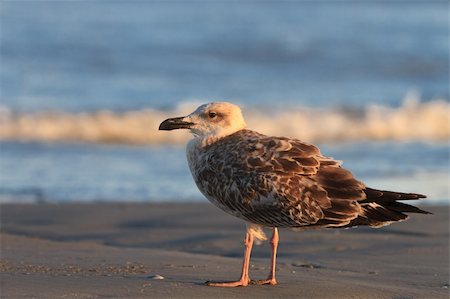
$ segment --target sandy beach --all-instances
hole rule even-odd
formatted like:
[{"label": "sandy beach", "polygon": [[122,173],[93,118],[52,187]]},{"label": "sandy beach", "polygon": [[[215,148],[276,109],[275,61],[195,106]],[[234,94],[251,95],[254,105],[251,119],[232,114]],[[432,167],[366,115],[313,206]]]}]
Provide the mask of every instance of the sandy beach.
[{"label": "sandy beach", "polygon": [[[379,229],[362,228],[341,230],[317,230],[301,232],[281,230],[278,266],[278,285],[227,289],[209,287],[202,284],[207,280],[223,280],[239,278],[243,248],[244,224],[207,203],[147,204],[5,204],[1,205],[1,298],[8,298],[198,298],[392,298],[449,298],[449,228],[448,207],[425,207],[435,215],[413,215],[410,220]],[[270,251],[267,242],[253,248],[250,276],[254,279],[264,279],[268,273]]]}]

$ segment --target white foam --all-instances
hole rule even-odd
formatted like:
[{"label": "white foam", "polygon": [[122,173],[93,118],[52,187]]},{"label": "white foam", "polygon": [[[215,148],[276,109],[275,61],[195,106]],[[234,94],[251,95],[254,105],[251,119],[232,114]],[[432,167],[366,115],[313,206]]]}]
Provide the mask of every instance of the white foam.
[{"label": "white foam", "polygon": [[[270,112],[250,107],[243,108],[248,127],[269,135],[279,135],[293,137],[312,142],[326,142],[330,143],[375,140],[388,141],[407,141],[448,142],[450,138],[450,128],[449,124],[450,106],[448,101],[438,99],[422,103],[415,96],[408,96],[400,107],[392,107],[372,105],[356,112],[342,109],[295,107]],[[150,144],[185,143],[191,135],[184,131],[164,132],[158,131],[159,124],[166,118],[186,115],[195,109],[198,103],[181,103],[174,111],[164,111],[149,109],[118,113],[107,110],[87,113],[43,112],[16,114],[3,107],[0,111],[0,140],[109,143],[128,144]]]}]

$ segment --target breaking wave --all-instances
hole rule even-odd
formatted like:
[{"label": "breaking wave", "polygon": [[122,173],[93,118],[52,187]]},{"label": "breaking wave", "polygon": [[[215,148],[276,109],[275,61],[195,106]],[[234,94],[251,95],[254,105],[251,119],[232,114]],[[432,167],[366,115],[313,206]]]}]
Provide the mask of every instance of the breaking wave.
[{"label": "breaking wave", "polygon": [[[450,138],[449,118],[450,114],[450,103],[445,100],[434,100],[423,102],[411,97],[405,99],[400,107],[371,105],[359,110],[350,109],[292,107],[270,111],[249,107],[242,108],[249,127],[266,134],[288,136],[312,142],[345,142],[377,140],[382,141],[407,141],[448,142]],[[56,142],[78,142],[132,144],[154,144],[185,143],[191,136],[182,131],[166,133],[158,131],[159,124],[166,118],[185,115],[191,112],[198,105],[185,103],[170,111],[148,109],[118,113],[107,110],[85,113],[48,112],[14,113],[5,107],[0,109],[0,140]]]}]

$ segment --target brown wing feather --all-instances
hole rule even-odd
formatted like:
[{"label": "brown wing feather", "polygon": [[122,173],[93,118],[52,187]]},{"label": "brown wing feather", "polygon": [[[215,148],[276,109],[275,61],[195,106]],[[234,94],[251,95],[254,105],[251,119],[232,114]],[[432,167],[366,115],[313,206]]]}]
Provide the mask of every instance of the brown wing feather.
[{"label": "brown wing feather", "polygon": [[[208,198],[214,198],[223,209],[236,216],[259,225],[287,227],[309,227],[313,226],[342,227],[361,225],[379,226],[383,224],[406,219],[404,212],[418,212],[415,207],[396,202],[397,199],[417,199],[418,195],[375,190],[368,188],[361,182],[355,179],[351,172],[341,167],[341,162],[322,155],[317,147],[297,140],[281,137],[270,137],[248,130],[242,130],[214,143],[205,149],[205,167],[199,172],[197,182]],[[202,180],[210,182],[205,184]]]},{"label": "brown wing feather", "polygon": [[286,227],[306,225],[315,223],[324,217],[323,209],[331,206],[327,192],[311,179],[311,175],[316,174],[320,166],[319,158],[320,153],[317,147],[308,144],[282,137],[278,138],[269,137],[249,130],[243,130],[226,137],[204,149],[204,166],[198,170],[196,182],[207,197],[218,202],[219,206],[229,213],[255,223],[270,226],[282,226]]}]

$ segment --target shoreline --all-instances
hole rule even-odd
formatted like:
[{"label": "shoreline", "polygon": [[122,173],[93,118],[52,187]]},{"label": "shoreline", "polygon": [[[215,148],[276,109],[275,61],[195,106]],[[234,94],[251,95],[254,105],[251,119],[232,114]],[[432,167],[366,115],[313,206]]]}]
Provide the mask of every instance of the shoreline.
[{"label": "shoreline", "polygon": [[[0,269],[2,298],[54,297],[73,298],[119,297],[184,298],[221,296],[227,298],[448,298],[449,230],[448,206],[424,206],[435,215],[411,215],[410,220],[379,229],[366,228],[314,230],[299,232],[281,229],[277,269],[279,285],[275,286],[255,286],[228,289],[203,286],[203,281],[235,279],[239,276],[243,250],[242,241],[245,231],[244,223],[207,203],[103,203],[1,204],[1,258]],[[264,279],[269,269],[270,248],[266,242],[255,247],[252,256],[250,273],[253,279]],[[156,279],[158,274],[165,279]]]}]

